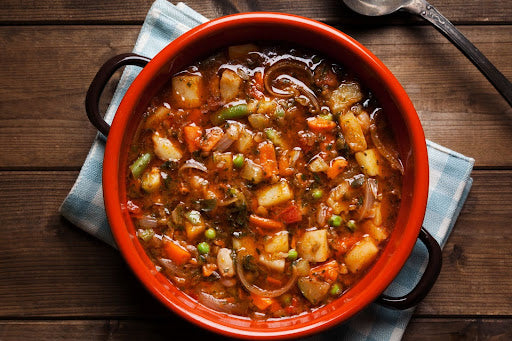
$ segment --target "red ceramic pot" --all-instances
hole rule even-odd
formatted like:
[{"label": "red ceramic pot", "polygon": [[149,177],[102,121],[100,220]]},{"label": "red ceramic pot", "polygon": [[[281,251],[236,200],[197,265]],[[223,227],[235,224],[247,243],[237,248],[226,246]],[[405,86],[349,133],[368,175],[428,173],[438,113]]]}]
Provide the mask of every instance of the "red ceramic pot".
[{"label": "red ceramic pot", "polygon": [[[131,54],[114,57],[102,67],[90,87],[86,102],[88,115],[93,123],[104,135],[108,135],[103,168],[103,187],[105,206],[111,228],[120,251],[135,274],[155,297],[177,314],[202,327],[225,335],[254,339],[271,339],[302,336],[323,330],[346,320],[374,301],[398,309],[405,309],[418,303],[428,292],[438,275],[441,264],[440,246],[421,226],[426,208],[428,189],[428,161],[424,133],[415,109],[403,88],[384,64],[358,42],[330,26],[302,17],[272,13],[245,13],[220,18],[198,26],[172,42],[150,61],[146,58]],[[126,207],[126,177],[128,148],[141,117],[151,97],[159,91],[171,75],[194,61],[207,56],[217,49],[231,45],[259,41],[286,42],[317,50],[326,56],[353,70],[365,87],[371,90],[381,105],[394,131],[405,170],[403,179],[402,200],[396,225],[381,256],[364,277],[353,287],[336,301],[312,312],[298,316],[262,321],[256,321],[215,311],[202,305],[179,290],[165,277],[157,271],[140,244]],[[98,99],[105,84],[114,71],[122,65],[133,64],[144,67],[127,92],[118,109],[110,130],[99,114]],[[405,297],[383,297],[382,293],[399,272],[409,256],[419,236],[429,250],[429,264],[424,275],[414,290]]]}]

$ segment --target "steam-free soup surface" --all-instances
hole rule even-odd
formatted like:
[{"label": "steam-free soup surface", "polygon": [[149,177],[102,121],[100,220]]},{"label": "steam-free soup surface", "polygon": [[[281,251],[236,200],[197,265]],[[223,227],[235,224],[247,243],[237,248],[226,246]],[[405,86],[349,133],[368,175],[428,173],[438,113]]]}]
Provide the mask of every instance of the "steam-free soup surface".
[{"label": "steam-free soup surface", "polygon": [[292,316],[329,303],[342,295],[361,278],[378,257],[392,231],[400,202],[401,176],[403,170],[385,115],[370,94],[350,71],[314,52],[282,47],[249,44],[230,47],[173,75],[168,84],[151,102],[135,136],[129,156],[127,204],[141,243],[158,270],[178,288],[208,307],[224,312],[258,319]]}]

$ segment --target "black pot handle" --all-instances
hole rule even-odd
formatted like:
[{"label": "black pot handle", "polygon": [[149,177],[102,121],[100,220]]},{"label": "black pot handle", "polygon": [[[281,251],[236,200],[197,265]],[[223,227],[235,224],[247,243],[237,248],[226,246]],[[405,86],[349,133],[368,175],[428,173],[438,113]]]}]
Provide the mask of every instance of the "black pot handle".
[{"label": "black pot handle", "polygon": [[381,295],[376,302],[384,306],[395,309],[404,310],[412,307],[418,304],[428,293],[433,286],[440,272],[442,264],[442,252],[438,243],[430,234],[427,230],[422,227],[419,236],[419,238],[427,248],[429,255],[429,261],[423,275],[413,290],[409,293],[400,297],[393,297],[385,295]]},{"label": "black pot handle", "polygon": [[103,64],[92,81],[87,92],[85,103],[87,115],[91,123],[105,136],[107,136],[109,132],[110,126],[104,119],[99,110],[99,103],[100,97],[107,83],[116,70],[125,65],[133,65],[143,67],[147,65],[150,59],[144,56],[132,53],[128,53],[122,54],[113,57]]}]

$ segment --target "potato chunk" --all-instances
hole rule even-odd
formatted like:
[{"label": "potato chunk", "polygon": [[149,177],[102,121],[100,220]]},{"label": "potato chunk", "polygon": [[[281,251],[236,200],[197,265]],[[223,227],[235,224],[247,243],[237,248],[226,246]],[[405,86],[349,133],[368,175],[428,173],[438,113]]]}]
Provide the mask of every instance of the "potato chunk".
[{"label": "potato chunk", "polygon": [[321,230],[317,230],[309,231],[305,232],[298,244],[297,243],[299,256],[311,262],[322,262],[328,259],[329,255],[329,250],[327,236],[327,230],[323,229]]},{"label": "potato chunk", "polygon": [[360,124],[358,120],[353,113],[350,112],[339,117],[339,121],[345,140],[352,151],[355,152],[364,151],[367,147],[367,143],[363,132]]},{"label": "potato chunk", "polygon": [[237,97],[242,83],[242,79],[232,70],[227,69],[223,71],[220,81],[220,92],[222,100],[227,102]]},{"label": "potato chunk", "polygon": [[297,282],[298,286],[302,293],[305,298],[313,304],[317,304],[326,296],[328,292],[330,287],[329,283],[312,278],[308,277],[300,277]]},{"label": "potato chunk", "polygon": [[353,247],[345,256],[345,262],[350,272],[355,273],[359,271],[364,270],[376,257],[379,251],[378,247],[375,244],[371,238],[365,238],[360,242]]},{"label": "potato chunk", "polygon": [[154,167],[148,172],[144,173],[144,174],[141,181],[141,185],[142,189],[146,192],[151,193],[159,189],[161,184],[161,180],[160,171],[158,167]]},{"label": "potato chunk", "polygon": [[333,91],[329,99],[328,104],[331,110],[335,114],[340,114],[345,112],[352,105],[360,101],[363,97],[359,84],[355,83],[342,83],[337,89]]},{"label": "potato chunk", "polygon": [[152,137],[154,145],[154,151],[158,158],[164,161],[174,160],[178,160],[182,158],[182,153],[178,147],[176,146],[168,139],[160,136],[158,132],[155,132]]},{"label": "potato chunk", "polygon": [[202,76],[198,75],[192,75],[184,74],[173,77],[171,82],[172,94],[172,98],[174,102],[178,107],[183,108],[193,108],[198,107],[202,104],[203,84]]},{"label": "potato chunk", "polygon": [[272,236],[268,236],[264,242],[264,246],[265,252],[273,254],[282,252],[286,254],[289,250],[288,231],[281,231]]},{"label": "potato chunk", "polygon": [[280,204],[292,199],[293,199],[293,193],[288,184],[287,180],[281,180],[280,182],[262,189],[257,195],[258,204],[261,206],[268,207]]},{"label": "potato chunk", "polygon": [[377,150],[373,148],[364,151],[355,153],[356,160],[362,169],[365,174],[369,176],[376,176],[381,174],[381,168],[379,164],[379,154]]}]

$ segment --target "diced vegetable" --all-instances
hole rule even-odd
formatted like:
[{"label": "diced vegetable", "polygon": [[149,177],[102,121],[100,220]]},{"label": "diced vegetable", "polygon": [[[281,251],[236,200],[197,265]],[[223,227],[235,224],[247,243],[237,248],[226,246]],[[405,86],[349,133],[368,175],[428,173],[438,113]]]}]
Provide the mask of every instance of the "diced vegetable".
[{"label": "diced vegetable", "polygon": [[262,167],[265,178],[269,178],[277,174],[278,172],[276,156],[274,145],[271,143],[265,142],[261,142],[258,147],[260,163]]},{"label": "diced vegetable", "polygon": [[233,164],[235,168],[241,168],[243,166],[244,162],[245,159],[243,154],[238,154],[235,156],[233,156]]},{"label": "diced vegetable", "polygon": [[360,242],[353,247],[345,256],[345,262],[350,272],[355,273],[365,269],[367,265],[373,261],[377,255],[379,251],[378,247],[375,244],[370,238],[365,238]]},{"label": "diced vegetable", "polygon": [[241,132],[239,138],[235,143],[235,146],[239,153],[246,153],[254,144],[255,143],[253,137],[254,134],[249,130],[244,128]]},{"label": "diced vegetable", "polygon": [[203,223],[197,224],[193,224],[188,221],[185,221],[184,225],[187,238],[188,241],[192,241],[196,239],[204,232],[206,227]]},{"label": "diced vegetable", "polygon": [[149,229],[141,229],[137,230],[137,237],[138,237],[144,241],[147,242],[152,239],[155,233],[153,229],[151,228],[147,228]]},{"label": "diced vegetable", "polygon": [[352,105],[363,99],[363,95],[360,88],[360,86],[356,83],[343,83],[335,90],[334,90],[330,96],[328,103],[331,110],[334,114],[340,114],[346,111]]},{"label": "diced vegetable", "polygon": [[281,220],[286,224],[290,224],[294,223],[299,222],[302,220],[302,214],[299,207],[295,204],[291,204],[283,210],[279,215],[280,220]]},{"label": "diced vegetable", "polygon": [[194,152],[200,149],[201,147],[201,137],[203,132],[202,131],[201,127],[199,127],[195,125],[190,125],[183,128],[184,136],[185,141],[190,152]]},{"label": "diced vegetable", "polygon": [[284,229],[284,225],[282,222],[271,219],[258,216],[254,214],[251,214],[249,218],[249,222],[254,225],[263,229],[268,230],[280,230]]},{"label": "diced vegetable", "polygon": [[335,214],[339,214],[343,211],[347,211],[349,204],[347,201],[344,201],[344,197],[349,193],[350,185],[345,181],[340,184],[330,191],[329,196],[326,202],[328,206],[332,209]]},{"label": "diced vegetable", "polygon": [[229,101],[237,97],[240,90],[240,87],[242,83],[242,79],[233,71],[229,69],[223,71],[219,84],[221,97],[223,101]]},{"label": "diced vegetable", "polygon": [[177,107],[182,108],[192,108],[199,107],[203,102],[202,98],[204,85],[203,84],[202,76],[196,75],[182,74],[172,78],[171,82],[172,94],[172,98]]},{"label": "diced vegetable", "polygon": [[150,163],[152,158],[150,153],[144,153],[135,160],[130,167],[129,167],[131,171],[134,178],[138,178],[140,176]]},{"label": "diced vegetable", "polygon": [[360,152],[355,153],[355,158],[365,174],[369,176],[377,176],[381,174],[378,151],[373,148]]},{"label": "diced vegetable", "polygon": [[364,151],[367,147],[367,143],[360,125],[359,122],[353,114],[350,112],[339,117],[339,121],[345,140],[349,147],[354,152]]},{"label": "diced vegetable", "polygon": [[213,161],[216,166],[217,169],[232,169],[233,165],[233,157],[231,152],[221,153],[217,152],[213,152]]},{"label": "diced vegetable", "polygon": [[142,189],[148,193],[151,193],[156,191],[160,188],[161,184],[161,179],[160,170],[158,167],[154,167],[148,172],[144,173],[141,180],[141,185]]},{"label": "diced vegetable", "polygon": [[334,283],[331,287],[329,291],[330,295],[337,296],[341,294],[342,292],[342,288],[340,284],[338,283]]},{"label": "diced vegetable", "polygon": [[329,165],[325,162],[321,156],[317,155],[311,160],[308,166],[309,170],[313,172],[325,172],[329,169]]},{"label": "diced vegetable", "polygon": [[251,160],[250,159],[246,159],[244,164],[241,170],[240,175],[242,178],[250,181],[256,184],[262,181],[264,177],[264,173],[262,167],[258,165]]},{"label": "diced vegetable", "polygon": [[332,283],[337,280],[339,272],[339,265],[336,260],[332,260],[325,263],[311,268],[310,272],[310,276],[315,279],[325,281],[329,283]]},{"label": "diced vegetable", "polygon": [[223,130],[219,127],[213,127],[206,130],[205,137],[201,142],[201,149],[206,152],[208,152],[212,150],[222,138],[224,134]]},{"label": "diced vegetable", "polygon": [[186,263],[191,259],[191,255],[189,251],[177,242],[173,240],[166,238],[164,241],[164,250],[168,258],[169,258],[177,265],[182,265]]},{"label": "diced vegetable", "polygon": [[230,59],[234,59],[243,57],[247,55],[248,53],[252,52],[256,52],[258,51],[258,47],[256,45],[252,44],[244,44],[242,45],[236,45],[228,47],[228,54]]},{"label": "diced vegetable", "polygon": [[293,174],[295,170],[294,167],[296,166],[297,162],[301,155],[301,150],[297,148],[292,150],[286,150],[282,151],[281,155],[280,155],[278,164],[279,170],[281,176],[289,176]]},{"label": "diced vegetable", "polygon": [[389,234],[387,230],[384,227],[376,225],[372,220],[365,220],[362,224],[361,228],[364,232],[369,234],[373,239],[380,243],[388,238]]},{"label": "diced vegetable", "polygon": [[182,154],[181,150],[168,139],[160,136],[158,132],[154,132],[152,138],[154,145],[154,151],[158,158],[164,161],[172,161],[170,160],[176,161],[182,159]]},{"label": "diced vegetable", "polygon": [[268,235],[264,241],[264,248],[265,252],[272,254],[283,252],[287,253],[289,249],[288,238],[288,231],[281,231],[273,235],[269,236]]},{"label": "diced vegetable", "polygon": [[248,116],[248,119],[249,123],[254,129],[261,130],[268,127],[271,123],[269,118],[263,114],[261,114],[255,113],[257,114],[252,114]]},{"label": "diced vegetable", "polygon": [[336,178],[336,177],[344,171],[348,164],[347,160],[341,157],[340,157],[333,159],[330,163],[330,164],[329,168],[326,173],[329,178],[332,179]]},{"label": "diced vegetable", "polygon": [[265,310],[269,307],[274,303],[277,301],[273,298],[260,296],[252,293],[251,294],[252,303],[260,310]]},{"label": "diced vegetable", "polygon": [[272,128],[265,128],[264,131],[268,139],[275,145],[284,149],[288,149],[288,146],[284,139],[281,136],[281,135],[276,129]]},{"label": "diced vegetable", "polygon": [[258,259],[258,261],[269,269],[274,271],[283,272],[284,272],[285,266],[286,263],[284,258],[275,258],[271,255],[267,254],[261,254]]},{"label": "diced vegetable", "polygon": [[307,119],[307,124],[310,130],[318,133],[319,132],[329,132],[333,130],[336,126],[336,122],[318,116],[316,117],[312,117]]},{"label": "diced vegetable", "polygon": [[302,293],[305,298],[313,304],[319,303],[327,294],[329,290],[330,286],[327,282],[317,280],[312,278],[306,277],[300,277],[297,282],[298,286]]},{"label": "diced vegetable", "polygon": [[298,251],[300,256],[305,259],[312,262],[323,262],[327,260],[329,256],[329,250],[327,236],[327,230],[323,229],[320,230],[306,231],[297,245],[298,245]]},{"label": "diced vegetable", "polygon": [[165,106],[161,105],[151,114],[148,116],[144,122],[144,127],[147,129],[156,129],[167,116],[168,116],[170,112],[170,108],[169,108]]},{"label": "diced vegetable", "polygon": [[211,122],[216,125],[220,124],[227,120],[241,118],[246,116],[250,113],[247,108],[247,104],[239,104],[232,106],[223,108],[214,114],[210,117]]},{"label": "diced vegetable", "polygon": [[298,276],[309,276],[310,272],[310,266],[309,261],[306,260],[302,258],[301,258],[295,262],[295,266],[296,272]]},{"label": "diced vegetable", "polygon": [[353,221],[352,219],[346,222],[346,227],[352,232],[354,232],[357,228],[357,224],[354,219]]},{"label": "diced vegetable", "polygon": [[222,248],[218,251],[217,256],[217,263],[220,274],[224,277],[233,277],[235,274],[235,270],[233,260],[231,256],[231,250],[227,248]]},{"label": "diced vegetable", "polygon": [[257,201],[260,206],[268,207],[280,204],[292,199],[293,199],[293,193],[286,180],[281,180],[281,181],[273,185],[264,188],[257,193]]},{"label": "diced vegetable", "polygon": [[191,223],[194,225],[198,225],[202,223],[202,220],[200,212],[195,210],[194,210],[187,212],[185,215],[186,217],[189,221]]}]

